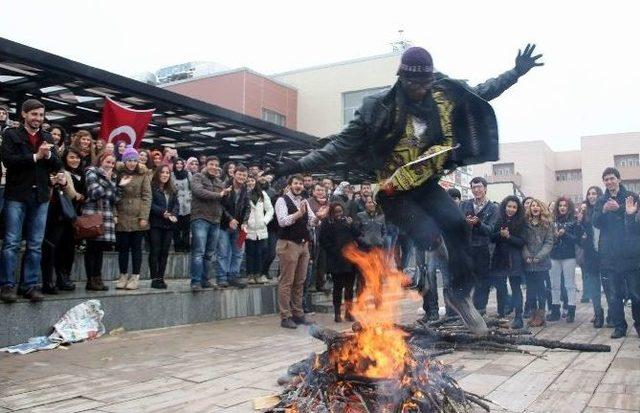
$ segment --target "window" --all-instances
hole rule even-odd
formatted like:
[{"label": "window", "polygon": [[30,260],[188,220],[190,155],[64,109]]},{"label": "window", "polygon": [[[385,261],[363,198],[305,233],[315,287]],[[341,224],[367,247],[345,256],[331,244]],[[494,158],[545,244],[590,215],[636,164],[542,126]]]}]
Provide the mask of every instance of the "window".
[{"label": "window", "polygon": [[364,98],[368,96],[376,94],[388,89],[388,87],[381,87],[379,88],[375,88],[362,90],[358,91],[346,92],[342,94],[343,106],[343,125],[347,125],[354,118],[355,112],[362,104]]},{"label": "window", "polygon": [[614,155],[614,164],[616,168],[625,167],[636,167],[640,166],[640,159],[639,154],[628,154],[626,155]]},{"label": "window", "polygon": [[506,163],[502,164],[494,164],[493,167],[493,174],[497,176],[501,176],[514,175],[514,163]]},{"label": "window", "polygon": [[286,126],[286,118],[285,116],[274,111],[262,108],[262,120],[282,126]]},{"label": "window", "polygon": [[629,191],[636,193],[640,193],[640,180],[622,180],[622,185]]},{"label": "window", "polygon": [[570,170],[556,171],[556,181],[560,182],[567,181],[581,181],[582,179],[582,175],[581,170],[577,169],[579,170]]}]

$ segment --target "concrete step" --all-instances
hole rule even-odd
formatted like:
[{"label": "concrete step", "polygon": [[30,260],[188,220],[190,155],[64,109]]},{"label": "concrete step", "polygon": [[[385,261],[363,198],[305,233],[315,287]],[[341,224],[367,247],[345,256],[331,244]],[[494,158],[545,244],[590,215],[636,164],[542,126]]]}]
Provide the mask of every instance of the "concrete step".
[{"label": "concrete step", "polygon": [[23,299],[13,304],[0,304],[0,347],[26,342],[30,337],[49,334],[53,325],[67,310],[88,299],[99,299],[105,312],[104,322],[108,331],[121,327],[129,331],[206,322],[231,318],[271,314],[277,313],[277,284],[251,285],[244,289],[230,288],[224,290],[208,289],[191,293],[188,280],[166,280],[169,288],[165,290],[156,290],[149,287],[150,281],[142,281],[140,289],[131,291],[123,290],[115,290],[115,282],[105,282],[111,289],[105,292],[89,292],[84,290],[84,283],[78,282],[76,292],[47,295],[44,301],[39,303],[31,303]]}]

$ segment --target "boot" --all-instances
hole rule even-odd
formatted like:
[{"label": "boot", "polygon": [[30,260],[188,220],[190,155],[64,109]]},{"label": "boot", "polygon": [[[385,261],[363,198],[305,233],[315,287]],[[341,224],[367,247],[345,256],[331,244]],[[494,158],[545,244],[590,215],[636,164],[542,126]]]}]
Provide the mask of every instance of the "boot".
[{"label": "boot", "polygon": [[595,312],[595,316],[593,326],[594,324],[594,328],[602,328],[604,325],[604,311],[601,307],[599,310]]},{"label": "boot", "polygon": [[103,284],[101,277],[90,277],[87,282],[86,286],[86,290],[91,291],[107,291],[109,288]]},{"label": "boot", "polygon": [[69,274],[59,274],[57,280],[57,286],[59,290],[64,291],[74,291],[76,287],[73,281],[71,281],[70,276]]},{"label": "boot", "polygon": [[158,289],[167,289],[167,285],[164,280],[163,278],[154,278],[151,283],[151,288]]},{"label": "boot", "polygon": [[534,311],[530,320],[528,323],[529,328],[530,327],[541,327],[545,325],[545,312],[546,311],[538,309],[540,310],[534,310]]},{"label": "boot", "polygon": [[43,282],[41,291],[43,294],[52,295],[57,295],[58,293],[58,289],[54,283],[50,282],[46,283],[44,283]]},{"label": "boot", "polygon": [[334,307],[334,321],[337,323],[341,323],[343,320],[341,316],[341,311],[339,306],[336,310]]},{"label": "boot", "polygon": [[128,274],[123,274],[121,273],[118,278],[117,282],[116,283],[116,289],[126,289],[127,287],[129,277]]},{"label": "boot", "polygon": [[128,290],[135,290],[139,288],[139,279],[140,275],[138,274],[132,274],[128,280],[128,281],[125,288]]},{"label": "boot", "polygon": [[558,304],[552,304],[551,307],[551,313],[546,317],[546,321],[556,321],[560,320],[560,305]]},{"label": "boot", "polygon": [[345,320],[349,322],[353,322],[356,321],[352,314],[351,315],[352,303],[350,302],[346,302],[345,305],[346,309],[345,310]]},{"label": "boot", "polygon": [[569,305],[568,308],[568,312],[567,317],[566,319],[567,323],[573,323],[575,320],[575,314],[576,306],[574,305]]},{"label": "boot", "polygon": [[445,300],[461,317],[465,323],[474,334],[485,335],[489,332],[485,321],[473,305],[469,296],[463,298],[454,292],[450,293],[448,292],[445,296]]},{"label": "boot", "polygon": [[521,315],[515,315],[515,316],[511,324],[511,328],[514,329],[522,329],[523,327],[523,320]]}]

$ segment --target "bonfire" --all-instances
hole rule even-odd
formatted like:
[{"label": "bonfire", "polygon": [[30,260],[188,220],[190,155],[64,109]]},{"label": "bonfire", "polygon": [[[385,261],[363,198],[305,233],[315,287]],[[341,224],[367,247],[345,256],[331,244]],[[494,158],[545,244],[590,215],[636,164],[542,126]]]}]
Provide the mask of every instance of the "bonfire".
[{"label": "bonfire", "polygon": [[349,332],[339,332],[316,325],[310,327],[310,335],[325,342],[328,349],[321,354],[312,354],[308,358],[290,366],[285,377],[279,383],[287,386],[267,412],[307,413],[357,413],[462,412],[469,411],[474,404],[489,412],[489,401],[478,395],[463,390],[450,374],[447,367],[435,357],[462,349],[474,350],[527,352],[519,349],[517,345],[524,344],[589,351],[611,351],[608,346],[541,340],[530,337],[530,331],[505,330],[498,320],[486,320],[492,328],[487,336],[477,336],[470,333],[458,318],[448,318],[426,325],[418,323],[411,325],[399,325],[400,312],[398,300],[383,300],[383,281],[385,294],[396,297],[405,293],[406,275],[391,266],[382,250],[362,251],[350,245],[343,250],[343,255],[357,266],[364,279],[364,287],[353,306],[352,312],[357,321]]}]

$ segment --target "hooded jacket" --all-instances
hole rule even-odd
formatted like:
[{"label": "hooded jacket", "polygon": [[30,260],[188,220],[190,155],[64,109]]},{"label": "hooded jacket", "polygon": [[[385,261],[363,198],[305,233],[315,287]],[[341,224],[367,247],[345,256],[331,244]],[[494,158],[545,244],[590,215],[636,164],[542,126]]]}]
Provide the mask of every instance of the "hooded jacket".
[{"label": "hooded jacket", "polygon": [[[128,171],[123,163],[117,163],[115,169],[118,174],[118,184],[126,174],[132,177],[131,182],[124,186],[120,185],[121,197],[116,205],[117,215],[116,231],[130,232],[135,231],[144,231],[149,229],[149,220],[152,197],[150,180],[146,166],[138,164],[132,172]],[[140,225],[140,220],[148,221],[144,226]]]}]

